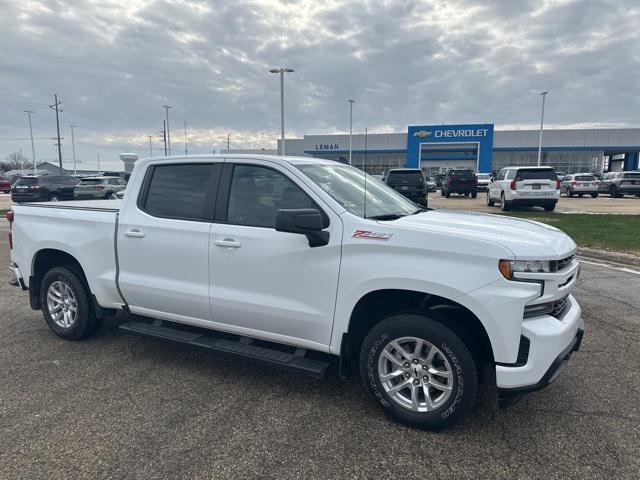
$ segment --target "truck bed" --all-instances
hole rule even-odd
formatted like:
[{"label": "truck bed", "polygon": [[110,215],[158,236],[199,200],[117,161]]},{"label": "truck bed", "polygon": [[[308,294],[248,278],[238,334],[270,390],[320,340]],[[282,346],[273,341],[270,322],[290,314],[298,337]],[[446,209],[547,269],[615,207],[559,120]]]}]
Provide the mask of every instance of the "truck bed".
[{"label": "truck bed", "polygon": [[15,214],[12,233],[14,246],[12,259],[19,268],[27,287],[38,253],[44,250],[58,250],[74,257],[82,267],[90,287],[100,305],[106,308],[116,308],[123,303],[116,286],[117,269],[115,247],[115,235],[120,204],[121,200],[97,200],[93,201],[71,201],[13,204],[12,209]]}]

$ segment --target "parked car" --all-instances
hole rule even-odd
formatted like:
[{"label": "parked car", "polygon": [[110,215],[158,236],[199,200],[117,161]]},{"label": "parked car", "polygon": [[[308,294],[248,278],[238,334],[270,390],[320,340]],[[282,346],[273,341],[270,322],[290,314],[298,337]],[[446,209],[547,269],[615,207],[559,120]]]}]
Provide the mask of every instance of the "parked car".
[{"label": "parked car", "polygon": [[477,197],[477,177],[471,169],[450,169],[443,180],[443,184],[441,190],[441,196],[449,198],[452,193],[461,194],[467,196],[471,195],[472,199]]},{"label": "parked car", "polygon": [[392,188],[411,200],[417,203],[425,206],[428,204],[427,195],[427,189],[423,171],[420,169],[403,168],[405,169],[392,169],[388,171],[385,177],[385,183]]},{"label": "parked car", "polygon": [[556,172],[556,176],[558,180],[560,180],[561,183],[567,175],[567,173],[565,172],[558,172],[560,171]]},{"label": "parked car", "polygon": [[436,187],[441,189],[443,181],[445,177],[445,174],[439,174],[441,173],[434,175],[434,177],[436,181]]},{"label": "parked car", "polygon": [[593,198],[598,198],[598,189],[600,182],[593,174],[587,173],[578,173],[576,174],[570,174],[565,176],[561,183],[560,194],[565,193],[566,196],[571,197],[575,195],[582,197],[585,195],[589,195]]},{"label": "parked car", "polygon": [[434,177],[428,177],[426,181],[427,191],[430,192],[436,192],[437,185]]},{"label": "parked car", "polygon": [[625,171],[623,172],[609,172],[603,175],[603,176],[598,189],[600,193],[607,193],[612,197],[620,198],[626,194],[635,195],[640,197],[640,171]]},{"label": "parked car", "polygon": [[560,196],[560,183],[553,168],[532,166],[533,167],[508,167],[501,170],[496,178],[489,186],[487,193],[487,206],[494,206],[495,202],[500,202],[502,211],[508,211],[514,206],[541,206],[547,211],[554,210]]},{"label": "parked car", "polygon": [[74,200],[74,189],[78,182],[76,178],[71,176],[53,175],[28,175],[20,178],[14,182],[11,192],[12,201],[17,202],[47,201]]},{"label": "parked car", "polygon": [[[356,365],[370,399],[397,421],[429,430],[450,426],[475,404],[477,392],[491,392],[496,386],[503,403],[550,384],[582,341],[583,329],[580,306],[572,294],[580,275],[575,243],[562,231],[534,222],[472,212],[426,211],[379,182],[370,181],[363,197],[364,173],[356,168],[328,160],[290,157],[243,156],[236,159],[227,155],[138,160],[123,201],[67,202],[63,208],[44,208],[36,204],[16,205],[8,212],[12,283],[28,292],[31,308],[41,309],[47,325],[60,338],[77,340],[89,337],[101,327],[101,319],[122,310],[133,314],[119,331],[145,335],[257,362],[262,376],[269,365],[321,378],[334,360],[343,378]],[[480,380],[492,383],[478,389]]]},{"label": "parked car", "polygon": [[0,191],[4,192],[5,193],[10,193],[12,188],[11,180],[8,178],[2,175],[0,175]]},{"label": "parked car", "polygon": [[126,182],[119,177],[113,176],[102,176],[100,177],[86,177],[81,179],[79,184],[75,187],[75,199],[81,200],[84,199],[115,199],[118,192],[123,191],[126,187]]},{"label": "parked car", "polygon": [[492,177],[491,174],[487,173],[478,173],[476,174],[477,180],[477,191],[487,191],[488,187],[491,182]]}]

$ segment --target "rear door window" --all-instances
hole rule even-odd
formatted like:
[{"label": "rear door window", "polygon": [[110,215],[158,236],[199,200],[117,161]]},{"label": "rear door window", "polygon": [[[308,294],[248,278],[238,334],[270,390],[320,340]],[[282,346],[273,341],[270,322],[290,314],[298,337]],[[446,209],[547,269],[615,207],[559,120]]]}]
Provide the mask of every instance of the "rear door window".
[{"label": "rear door window", "polygon": [[517,175],[520,180],[556,180],[557,178],[555,171],[552,169],[519,169]]},{"label": "rear door window", "polygon": [[152,216],[182,220],[203,221],[213,221],[214,201],[222,164],[176,164],[174,165],[159,165],[152,167],[145,180],[146,184],[141,192],[138,206]]}]

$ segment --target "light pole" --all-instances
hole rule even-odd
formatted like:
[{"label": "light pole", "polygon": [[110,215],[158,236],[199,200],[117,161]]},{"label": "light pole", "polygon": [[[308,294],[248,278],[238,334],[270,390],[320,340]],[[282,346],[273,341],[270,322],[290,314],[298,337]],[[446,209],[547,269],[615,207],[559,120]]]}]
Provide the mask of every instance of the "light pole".
[{"label": "light pole", "polygon": [[31,144],[32,150],[32,157],[34,169],[34,174],[37,174],[37,163],[35,155],[35,151],[33,135],[31,118],[31,114],[36,112],[28,110],[27,110],[26,109],[25,113],[27,113],[30,133]]},{"label": "light pole", "polygon": [[149,140],[149,145],[150,153],[150,157],[153,157],[152,142],[152,140],[153,136],[151,135],[148,136]]},{"label": "light pole", "polygon": [[166,140],[168,152],[168,155],[171,155],[170,133],[169,126],[169,109],[173,107],[166,105],[162,107],[165,108],[166,114]]},{"label": "light pole", "polygon": [[541,120],[540,124],[539,139],[539,145],[538,152],[537,165],[540,166],[541,164],[541,155],[542,143],[543,127],[544,117],[545,101],[546,95],[550,92],[546,91],[539,92],[542,97]]},{"label": "light pole", "polygon": [[352,117],[354,100],[353,99],[349,99],[348,101],[350,105],[350,113],[349,134],[349,165],[352,165]]},{"label": "light pole", "polygon": [[76,162],[75,146],[74,131],[75,126],[74,125],[70,125],[72,140],[72,152],[73,158],[74,176],[77,175]]},{"label": "light pole", "polygon": [[279,73],[280,77],[281,108],[281,155],[285,156],[285,134],[284,111],[284,73],[292,73],[295,71],[293,69],[280,67],[269,70],[270,73]]}]

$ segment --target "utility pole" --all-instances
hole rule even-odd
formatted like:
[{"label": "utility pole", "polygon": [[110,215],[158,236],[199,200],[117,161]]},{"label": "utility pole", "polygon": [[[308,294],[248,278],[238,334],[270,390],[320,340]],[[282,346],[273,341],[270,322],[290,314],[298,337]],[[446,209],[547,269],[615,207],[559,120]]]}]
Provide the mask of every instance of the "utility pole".
[{"label": "utility pole", "polygon": [[348,101],[350,105],[350,113],[349,134],[349,165],[352,165],[352,120],[353,106],[354,100],[350,99]]},{"label": "utility pole", "polygon": [[33,162],[34,174],[37,174],[37,163],[35,155],[35,151],[33,133],[32,129],[31,114],[36,112],[28,110],[23,111],[28,114],[28,119],[30,135],[32,151],[32,158]]},{"label": "utility pole", "polygon": [[231,135],[227,134],[227,150],[230,150],[230,136]]},{"label": "utility pole", "polygon": [[184,124],[184,137],[185,151],[185,155],[188,155],[187,136],[187,123],[185,119]]},{"label": "utility pole", "polygon": [[71,132],[72,138],[72,143],[73,161],[74,175],[77,175],[76,161],[75,146],[74,131],[75,125],[70,125]]},{"label": "utility pole", "polygon": [[56,114],[57,140],[58,154],[60,172],[62,173],[63,168],[62,165],[61,140],[60,134],[59,119],[59,112],[63,112],[58,108],[61,103],[58,99],[57,94],[54,94],[54,104],[49,106],[56,111]]},{"label": "utility pole", "polygon": [[164,153],[166,157],[167,155],[167,138],[166,121],[163,121],[163,130],[161,131],[160,132],[163,139],[164,145]]},{"label": "utility pole", "polygon": [[153,136],[151,135],[149,135],[148,137],[149,139],[149,141],[150,157],[154,156],[153,155],[152,144],[152,140]]},{"label": "utility pole", "polygon": [[550,92],[546,91],[542,91],[540,94],[542,97],[541,120],[540,124],[539,139],[538,157],[537,161],[537,165],[540,166],[541,164],[541,155],[542,143],[543,127],[544,117],[545,101],[546,95]]},{"label": "utility pole", "polygon": [[97,153],[98,170],[98,174],[100,174],[101,170],[100,165],[100,153]]},{"label": "utility pole", "polygon": [[170,133],[169,126],[169,109],[173,107],[168,105],[164,105],[163,108],[165,108],[166,114],[166,120],[165,131],[168,154],[171,155]]}]

